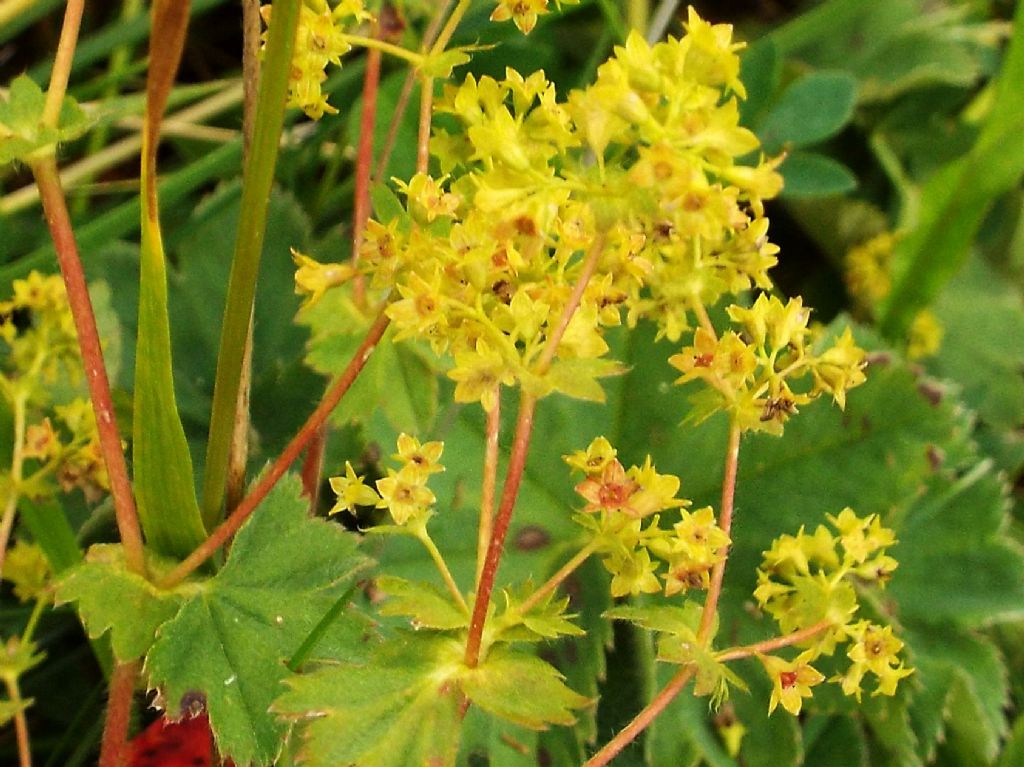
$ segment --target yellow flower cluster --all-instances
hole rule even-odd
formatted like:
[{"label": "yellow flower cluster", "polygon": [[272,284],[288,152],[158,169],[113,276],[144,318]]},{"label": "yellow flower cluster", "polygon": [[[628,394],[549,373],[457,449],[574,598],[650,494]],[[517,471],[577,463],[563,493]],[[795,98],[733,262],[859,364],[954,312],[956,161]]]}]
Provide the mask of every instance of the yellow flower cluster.
[{"label": "yellow flower cluster", "polygon": [[59,275],[44,276],[33,271],[26,279],[13,281],[13,298],[0,302],[0,338],[4,351],[0,381],[0,392],[15,409],[22,409],[26,425],[21,454],[31,470],[15,490],[26,497],[45,497],[56,492],[50,481],[55,477],[62,490],[81,489],[89,501],[96,501],[110,488],[105,466],[101,456],[94,412],[87,398],[73,396],[84,382],[75,329],[63,282]]},{"label": "yellow flower cluster", "polygon": [[[667,596],[708,586],[710,570],[721,558],[730,538],[717,526],[712,509],[708,507],[692,512],[680,509],[691,502],[676,497],[680,483],[677,476],[658,474],[648,457],[643,465],[625,469],[616,457],[616,451],[604,437],[597,437],[587,449],[564,457],[567,464],[587,475],[574,489],[588,503],[575,519],[593,534],[597,552],[604,555],[603,564],[612,573],[611,594],[617,596],[664,591]],[[671,529],[662,529],[658,513],[678,509],[680,518]],[[660,561],[666,564],[665,570],[659,573]]]},{"label": "yellow flower cluster", "polygon": [[793,660],[763,655],[761,659],[774,684],[769,710],[780,704],[793,715],[800,711],[803,698],[811,696],[812,688],[826,679],[811,663],[822,656],[833,655],[838,644],[848,643],[847,656],[853,663],[847,671],[831,680],[840,683],[844,693],[860,698],[862,678],[870,671],[879,681],[873,694],[894,695],[898,681],[912,673],[897,656],[903,644],[893,636],[891,627],[875,625],[866,620],[852,621],[858,607],[853,581],[883,586],[898,564],[885,550],[896,542],[892,531],[882,525],[876,514],[862,519],[847,507],[837,516],[827,516],[835,532],[820,524],[811,535],[801,529],[796,536],[784,535],[774,541],[771,549],[765,552],[754,595],[760,607],[772,616],[784,634],[822,627],[797,646],[805,649]]},{"label": "yellow flower cluster", "polygon": [[330,478],[330,484],[337,497],[337,501],[330,511],[331,515],[340,511],[355,512],[358,506],[387,508],[395,525],[402,526],[414,521],[425,522],[429,517],[436,498],[427,485],[430,476],[445,469],[438,461],[443,451],[443,442],[421,443],[415,438],[403,433],[399,436],[397,444],[398,452],[393,457],[400,467],[396,470],[388,468],[388,476],[375,481],[376,490],[365,484],[363,477],[357,475],[350,463],[346,462],[345,475]]},{"label": "yellow flower cluster", "polygon": [[[598,379],[622,370],[607,354],[605,329],[649,317],[673,341],[690,327],[693,312],[729,293],[771,285],[766,272],[775,262],[776,247],[768,242],[762,200],[778,192],[782,182],[773,161],[740,167],[735,160],[757,149],[757,137],[738,125],[739,62],[729,26],[708,24],[691,11],[687,36],[650,46],[636,33],[599,69],[596,83],[561,100],[541,71],[525,77],[510,69],[502,80],[468,77],[459,87],[448,87],[437,108],[447,116],[431,140],[443,177],[419,175],[400,187],[406,198],[404,217],[367,225],[359,260],[376,289],[397,289],[400,298],[387,309],[400,338],[419,337],[454,359],[455,399],[491,407],[501,385],[519,385],[538,398],[555,390],[582,399],[604,398]],[[311,281],[302,292],[319,295]]]},{"label": "yellow flower cluster", "polygon": [[[333,114],[338,110],[328,103],[321,86],[327,77],[325,70],[328,65],[341,66],[341,57],[352,48],[344,38],[343,25],[368,21],[373,17],[364,8],[362,0],[342,0],[331,7],[326,0],[304,0],[301,6],[289,84],[287,106],[301,109],[311,118],[318,119],[326,113]],[[261,15],[265,24],[270,25],[272,5],[261,6]],[[268,35],[264,32],[264,45]]]},{"label": "yellow flower cluster", "polygon": [[[742,430],[781,434],[785,422],[799,407],[827,392],[840,407],[845,407],[846,391],[864,382],[865,352],[856,346],[848,329],[826,349],[818,353],[813,348],[815,333],[808,325],[809,313],[798,296],[785,303],[762,293],[750,308],[733,305],[726,311],[740,331],[730,330],[719,338],[710,327],[698,327],[691,345],[669,359],[670,363],[682,373],[676,384],[699,380],[706,385],[694,398],[693,420],[699,421],[723,409]],[[809,387],[795,389],[790,385],[808,377],[812,378]]]}]

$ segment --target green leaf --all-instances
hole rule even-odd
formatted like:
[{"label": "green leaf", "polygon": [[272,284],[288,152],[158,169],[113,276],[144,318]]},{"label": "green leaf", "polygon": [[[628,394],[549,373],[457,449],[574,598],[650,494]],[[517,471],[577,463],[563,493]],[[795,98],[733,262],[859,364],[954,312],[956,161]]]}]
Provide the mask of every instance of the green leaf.
[{"label": "green leaf", "polygon": [[287,679],[288,690],[274,702],[274,711],[292,721],[305,722],[300,728],[303,743],[297,758],[311,767],[334,767],[341,764],[356,767],[404,767],[408,765],[452,766],[458,748],[461,698],[456,681],[462,667],[463,646],[460,641],[424,634],[404,636],[381,645],[366,664],[341,664]]},{"label": "green leaf", "polygon": [[[88,550],[85,561],[71,568],[57,585],[58,602],[75,602],[89,636],[94,639],[109,631],[114,652],[118,660],[127,661],[143,657],[153,644],[158,628],[176,615],[185,597],[181,590],[167,591],[157,589],[147,579],[126,569],[123,547],[112,544],[96,544]],[[151,554],[147,559],[147,565],[151,572],[168,571],[172,563],[160,560]]]},{"label": "green leaf", "polygon": [[995,757],[1008,726],[1004,712],[1009,700],[1008,680],[1005,666],[995,646],[988,640],[980,636],[946,629],[941,634],[931,627],[917,629],[908,626],[905,630],[908,646],[913,648],[913,665],[916,670],[916,686],[923,691],[912,696],[910,713],[920,740],[933,749],[936,742],[944,737],[944,732],[923,730],[917,726],[920,721],[917,712],[919,695],[940,694],[946,704],[941,712],[949,730],[958,734],[961,747],[969,753],[967,763],[990,763]]},{"label": "green leaf", "polygon": [[638,607],[624,605],[605,611],[604,618],[628,621],[648,630],[661,632],[681,637],[694,639],[701,620],[702,606],[692,602],[687,602],[681,607],[662,605]]},{"label": "green leaf", "polygon": [[356,551],[355,537],[331,522],[308,518],[299,480],[290,476],[281,481],[237,534],[225,566],[183,605],[178,615],[164,626],[145,663],[150,685],[161,689],[170,713],[175,716],[185,695],[198,692],[205,695],[212,728],[221,754],[239,763],[270,764],[280,747],[285,729],[268,711],[288,672],[285,665],[367,562]]},{"label": "green leaf", "polygon": [[27,710],[33,701],[31,700],[23,700],[16,702],[4,699],[0,699],[0,726],[5,726],[9,723],[19,714]]},{"label": "green leaf", "polygon": [[856,188],[858,182],[856,177],[850,169],[830,157],[812,152],[796,151],[789,154],[779,169],[784,179],[783,196],[790,198],[800,198],[819,197],[844,194]]},{"label": "green leaf", "polygon": [[133,424],[133,478],[139,517],[148,545],[162,555],[186,557],[207,535],[195,496],[193,466],[177,405],[173,382],[167,288],[167,273],[158,206],[156,162],[162,116],[180,59],[188,18],[186,6],[162,0],[152,5],[153,22],[158,33],[151,39],[151,62],[147,72],[146,99],[141,168],[141,244]]},{"label": "green leaf", "polygon": [[813,742],[807,744],[807,751],[804,763],[805,767],[867,767],[867,749],[862,728],[856,720],[842,716],[831,716],[817,731],[817,735]]},{"label": "green leaf", "polygon": [[462,723],[458,764],[470,767],[485,764],[500,765],[504,767],[536,767],[538,760],[537,750],[539,737],[537,731],[521,727],[490,715],[478,707],[470,706]]},{"label": "green leaf", "polygon": [[409,581],[401,578],[386,575],[375,578],[375,585],[390,598],[380,606],[379,614],[391,616],[409,616],[413,628],[452,629],[468,627],[470,617],[453,603],[450,595],[442,589],[430,583]]},{"label": "green leaf", "polygon": [[1024,94],[1018,86],[1024,78],[1024,5],[1019,5],[1016,11],[1013,36],[996,86],[995,100],[976,142],[967,154],[932,175],[921,189],[918,219],[910,222],[910,231],[895,247],[892,272],[892,289],[879,311],[879,326],[888,337],[902,336],[918,311],[928,305],[966,260],[971,244],[988,208],[995,199],[1018,184],[1024,169],[1024,142],[1017,140],[1024,129]]},{"label": "green leaf", "polygon": [[763,37],[742,51],[740,78],[747,92],[747,98],[740,102],[740,123],[747,127],[753,127],[760,123],[778,86],[781,73],[781,62],[777,47],[770,37]]},{"label": "green leaf", "polygon": [[1018,716],[1012,732],[1008,740],[1005,745],[1002,755],[997,764],[997,767],[1016,767],[1024,762],[1024,716]]},{"label": "green leaf", "polygon": [[560,673],[551,665],[532,655],[501,646],[490,649],[486,658],[477,668],[464,670],[460,680],[463,692],[472,702],[491,714],[531,729],[544,730],[551,724],[571,725],[576,722],[572,710],[586,706],[589,701],[566,686]]},{"label": "green leaf", "polygon": [[[398,127],[391,155],[386,168],[379,178],[386,179],[394,177],[409,179],[416,171],[418,117],[415,110],[406,110]],[[397,71],[382,78],[375,97],[378,115],[397,115],[396,107],[406,79],[406,71]],[[375,182],[371,187],[371,199],[376,220],[387,223],[397,218],[408,218],[397,199],[393,198],[397,208],[393,204],[385,210],[377,206],[381,189],[389,189],[385,183]],[[346,134],[350,143],[355,144],[359,138],[364,96],[360,95],[346,110]],[[391,127],[389,119],[377,119],[374,128],[373,158],[380,157]],[[419,85],[417,84],[409,95],[410,103],[417,103],[419,99]]]},{"label": "green leaf", "polygon": [[28,161],[37,156],[55,153],[57,143],[73,140],[87,131],[92,122],[72,99],[66,97],[61,109],[57,128],[46,126],[42,122],[46,96],[36,83],[26,75],[21,75],[11,82],[6,101],[0,98],[0,166],[16,160]]},{"label": "green leaf", "polygon": [[787,146],[802,147],[820,142],[837,134],[851,119],[856,100],[857,80],[847,73],[835,71],[819,71],[803,76],[788,87],[768,113],[757,132],[767,152],[774,153]]},{"label": "green leaf", "polygon": [[888,593],[899,602],[901,618],[932,624],[948,622],[968,627],[977,627],[1003,620],[1019,620],[1024,614],[1024,556],[1019,547],[1006,538],[1003,530],[1007,509],[1006,487],[989,464],[981,464],[977,469],[956,480],[937,478],[926,495],[909,509],[905,524],[897,532],[901,543],[891,551],[901,564],[893,576]]},{"label": "green leaf", "polygon": [[1004,430],[1016,429],[1024,420],[1024,379],[1018,374],[1024,367],[1024,301],[1002,275],[980,258],[971,258],[963,270],[955,276],[937,298],[932,308],[943,328],[942,344],[936,356],[927,361],[928,369],[938,376],[955,381],[962,389],[962,397],[986,422]]},{"label": "green leaf", "polygon": [[407,232],[411,225],[411,219],[403,204],[391,187],[381,181],[372,185],[370,189],[370,195],[375,218],[382,223],[387,224],[393,221],[398,221],[402,230]]},{"label": "green leaf", "polygon": [[[688,685],[655,720],[649,729],[645,742],[646,762],[652,767],[678,767],[682,765],[706,765],[710,767],[736,767],[736,762],[728,754],[720,737],[715,731],[708,710],[707,702],[694,696]],[[678,667],[662,664],[658,665],[658,689],[662,687],[678,672]]]}]

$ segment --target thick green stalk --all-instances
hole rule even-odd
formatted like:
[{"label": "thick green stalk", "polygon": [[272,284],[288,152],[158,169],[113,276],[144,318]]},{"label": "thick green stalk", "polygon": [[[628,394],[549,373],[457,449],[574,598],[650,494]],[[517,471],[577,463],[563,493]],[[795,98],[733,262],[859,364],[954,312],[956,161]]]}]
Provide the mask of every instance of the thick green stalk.
[{"label": "thick green stalk", "polygon": [[285,101],[300,7],[298,0],[278,1],[273,4],[273,14],[266,54],[262,69],[251,152],[245,169],[238,231],[229,282],[218,359],[203,485],[202,512],[204,522],[211,530],[222,517],[232,435],[246,338],[255,295],[255,288],[267,220],[267,210],[284,120]]}]

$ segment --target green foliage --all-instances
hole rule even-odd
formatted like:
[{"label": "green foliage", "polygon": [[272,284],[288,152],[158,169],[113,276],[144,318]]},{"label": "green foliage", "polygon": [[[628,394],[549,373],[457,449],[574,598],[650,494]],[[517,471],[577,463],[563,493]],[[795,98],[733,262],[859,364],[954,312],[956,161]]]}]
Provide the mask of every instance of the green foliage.
[{"label": "green foliage", "polygon": [[[57,596],[61,602],[75,602],[90,637],[97,638],[109,630],[115,655],[122,662],[144,657],[154,642],[157,629],[176,615],[187,593],[158,590],[148,579],[127,570],[122,546],[110,544],[98,544],[89,549],[85,561],[70,569],[58,585]],[[146,562],[151,573],[167,572],[170,564],[154,555]]]},{"label": "green foliage", "polygon": [[43,123],[43,114],[46,96],[36,83],[25,74],[11,81],[7,99],[0,99],[0,166],[16,160],[27,162],[44,155],[54,153],[58,144],[72,140],[83,134],[90,127],[91,121],[74,100],[67,98],[63,103],[56,128]]},{"label": "green foliage", "polygon": [[366,566],[366,560],[356,553],[354,537],[332,524],[306,517],[306,503],[301,500],[299,481],[293,478],[281,482],[237,535],[228,560],[216,576],[199,584],[174,618],[163,625],[145,663],[149,685],[158,688],[170,716],[179,717],[191,694],[203,694],[220,752],[242,763],[269,764],[278,754],[284,729],[268,711],[271,703],[281,691],[281,684],[288,674],[285,663],[337,600],[350,587],[353,576]]},{"label": "green foliage", "polygon": [[459,642],[446,638],[414,635],[401,637],[378,646],[365,664],[342,663],[287,680],[288,690],[274,703],[274,710],[294,721],[310,720],[301,729],[303,744],[299,751],[300,759],[314,767],[356,763],[362,767],[400,767],[406,764],[427,764],[445,767],[454,763],[458,740],[460,696],[457,680],[463,651]]}]

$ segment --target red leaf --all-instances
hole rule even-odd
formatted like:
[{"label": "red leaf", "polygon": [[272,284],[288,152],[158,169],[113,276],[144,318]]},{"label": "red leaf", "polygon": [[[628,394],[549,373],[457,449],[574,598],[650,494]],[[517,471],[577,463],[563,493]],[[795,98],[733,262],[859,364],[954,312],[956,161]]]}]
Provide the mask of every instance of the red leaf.
[{"label": "red leaf", "polygon": [[[162,716],[153,722],[129,744],[129,767],[212,767],[212,736],[206,713],[191,718],[187,717],[178,722],[169,722]],[[233,767],[228,759],[222,767]]]}]

